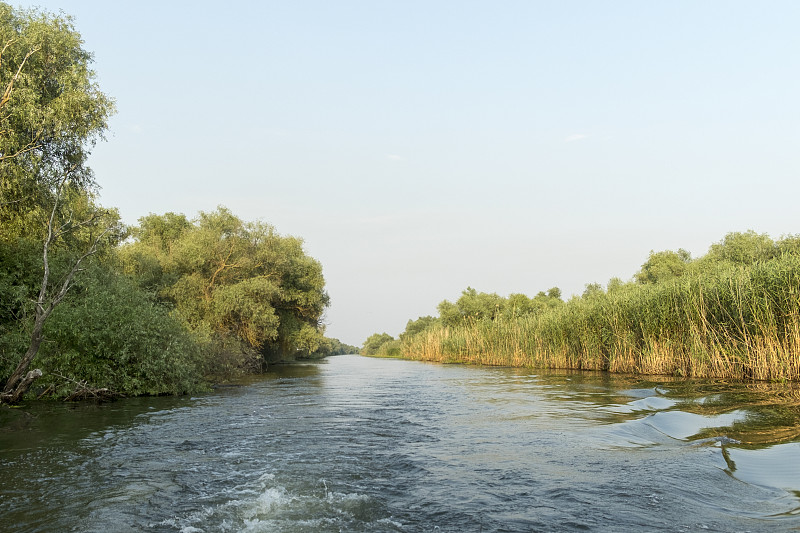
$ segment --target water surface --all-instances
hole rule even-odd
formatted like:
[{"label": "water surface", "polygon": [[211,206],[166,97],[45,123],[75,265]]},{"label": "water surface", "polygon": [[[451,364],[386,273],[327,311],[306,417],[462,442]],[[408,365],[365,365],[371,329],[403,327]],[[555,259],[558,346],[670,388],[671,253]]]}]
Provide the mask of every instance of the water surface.
[{"label": "water surface", "polygon": [[710,382],[672,382],[593,374],[454,366],[342,356],[320,363],[282,366],[247,384],[192,398],[129,399],[101,405],[44,404],[0,412],[0,515],[10,531],[139,532],[230,532],[617,531],[791,531],[800,529],[800,419],[794,391]]}]

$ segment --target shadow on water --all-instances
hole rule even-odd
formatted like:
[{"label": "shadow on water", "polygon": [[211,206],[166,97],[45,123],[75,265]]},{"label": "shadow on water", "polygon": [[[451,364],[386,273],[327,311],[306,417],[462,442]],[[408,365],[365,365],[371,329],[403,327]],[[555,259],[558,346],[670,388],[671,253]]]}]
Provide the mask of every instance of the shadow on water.
[{"label": "shadow on water", "polygon": [[0,408],[0,456],[47,446],[69,446],[92,433],[112,427],[128,427],[139,417],[160,411],[185,407],[192,405],[193,399],[186,397],[161,397],[159,398],[132,398],[103,403],[85,402],[70,403],[51,401],[40,401],[13,408],[4,407]]},{"label": "shadow on water", "polygon": [[320,375],[321,362],[272,365],[264,374],[247,376],[233,382],[215,387],[213,392],[194,396],[174,397],[170,396],[127,398],[101,403],[89,401],[75,402],[38,401],[11,408],[0,405],[0,458],[5,458],[30,450],[46,447],[69,447],[94,433],[121,429],[145,422],[147,418],[160,413],[187,408],[218,398],[247,394],[247,388],[266,382],[273,382],[290,387],[299,380],[312,384]]}]

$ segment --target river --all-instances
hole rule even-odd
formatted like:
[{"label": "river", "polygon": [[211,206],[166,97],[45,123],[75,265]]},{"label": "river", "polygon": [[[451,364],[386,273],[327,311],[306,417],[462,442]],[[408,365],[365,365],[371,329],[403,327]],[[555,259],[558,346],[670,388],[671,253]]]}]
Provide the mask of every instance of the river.
[{"label": "river", "polygon": [[440,365],[339,355],[319,363],[281,366],[245,384],[194,397],[126,399],[102,405],[43,403],[2,411],[0,422],[0,530],[20,532],[317,532],[742,531],[790,531],[800,529],[800,418],[796,392],[713,382],[687,382],[585,373]]}]

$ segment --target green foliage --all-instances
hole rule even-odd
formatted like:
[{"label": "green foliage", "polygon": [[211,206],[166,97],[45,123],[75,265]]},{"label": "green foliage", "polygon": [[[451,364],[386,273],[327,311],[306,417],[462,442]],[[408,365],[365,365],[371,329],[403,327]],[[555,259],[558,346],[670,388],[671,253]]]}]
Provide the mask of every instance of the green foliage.
[{"label": "green foliage", "polygon": [[94,184],[91,170],[85,165],[90,150],[106,129],[108,119],[114,110],[113,102],[98,89],[94,73],[90,70],[91,54],[82,48],[82,39],[68,16],[50,14],[37,10],[18,10],[0,2],[0,93],[5,92],[9,98],[0,98],[0,172],[3,178],[0,184],[0,222],[4,233],[19,235],[35,216],[41,217],[41,206],[48,204],[58,183],[68,176],[70,189],[87,192]]},{"label": "green foliage", "polygon": [[[179,393],[202,389],[201,344],[163,307],[154,302],[131,281],[113,272],[110,259],[101,264],[98,257],[76,278],[76,282],[45,325],[45,341],[35,364],[45,373],[39,384],[52,387],[51,394],[65,397],[80,383],[97,388],[107,388],[125,395]],[[30,342],[33,303],[41,278],[41,244],[20,238],[14,244],[0,241],[0,295],[5,305],[0,313],[0,377],[4,379],[11,373]],[[51,265],[55,279],[71,266],[71,248],[64,246],[53,254]]]},{"label": "green foliage", "polygon": [[557,307],[564,303],[560,298],[561,292],[557,287],[553,287],[546,292],[540,291],[534,298],[529,298],[525,295],[520,293],[513,293],[508,296],[505,303],[501,306],[504,310],[503,317],[512,319],[540,313],[552,308]]},{"label": "green foliage", "polygon": [[771,259],[777,255],[778,249],[772,239],[767,234],[758,234],[752,230],[745,232],[735,232],[727,234],[721,242],[712,244],[705,259],[715,261],[725,261],[739,265],[751,265],[757,262],[762,262]]},{"label": "green foliage", "polygon": [[439,315],[438,321],[445,327],[456,327],[469,322],[489,320],[490,321],[500,318],[517,318],[531,314],[535,314],[562,304],[560,288],[554,287],[545,292],[540,292],[532,299],[521,293],[514,293],[505,298],[499,296],[495,293],[479,293],[475,289],[468,287],[454,304],[446,300],[440,303],[438,307]]},{"label": "green foliage", "polygon": [[791,254],[796,255],[800,255],[800,235],[788,235],[777,241],[776,245],[777,251],[777,255]]},{"label": "green foliage", "polygon": [[120,252],[123,270],[139,282],[142,288],[154,292],[162,302],[173,307],[191,329],[207,330],[217,337],[241,344],[241,350],[254,350],[267,359],[291,359],[308,356],[319,351],[324,339],[319,321],[329,301],[324,285],[321,264],[304,253],[301,239],[279,236],[269,224],[243,222],[223,206],[212,212],[201,212],[194,222],[173,213],[143,217],[132,233],[136,240],[123,246]]},{"label": "green foliage", "polygon": [[376,355],[383,357],[401,357],[403,349],[403,343],[399,339],[384,343],[381,345]]},{"label": "green foliage", "polygon": [[446,300],[438,305],[441,322],[447,326],[456,326],[467,320],[481,320],[486,319],[493,320],[503,313],[507,301],[495,293],[480,293],[468,286],[454,305]]},{"label": "green foliage", "polygon": [[319,348],[314,352],[308,355],[308,358],[313,359],[317,359],[332,356],[350,354],[357,354],[361,351],[358,347],[342,343],[339,339],[324,337],[320,342]]},{"label": "green foliage", "polygon": [[204,387],[202,374],[200,345],[164,307],[154,302],[129,279],[100,266],[93,266],[72,290],[71,298],[58,307],[46,325],[47,344],[42,350],[39,363],[45,374],[41,384],[52,384],[60,394],[65,394],[78,382],[83,382],[95,388],[106,388],[128,395],[180,394],[200,390]]},{"label": "green foliage", "polygon": [[[39,349],[37,363],[48,376],[41,381],[56,395],[64,395],[77,384],[133,395],[187,392],[202,388],[202,376],[224,377],[245,370],[259,369],[267,357],[287,359],[355,350],[337,341],[322,337],[321,317],[328,304],[320,263],[304,254],[301,239],[278,236],[272,227],[258,223],[244,223],[225,208],[199,215],[195,221],[174,213],[143,217],[133,232],[134,241],[119,247],[128,235],[115,210],[101,208],[96,202],[94,177],[86,162],[93,145],[102,138],[115,105],[98,88],[90,65],[92,59],[68,15],[16,9],[0,2],[0,302],[0,378],[28,365],[32,359],[21,357],[27,346],[39,347],[42,323],[46,342]],[[54,298],[64,279],[74,281],[69,291]],[[41,305],[35,306],[44,279],[46,283]],[[51,315],[48,302],[60,302]],[[83,271],[71,278],[80,260]]]},{"label": "green foliage", "polygon": [[599,283],[589,283],[585,285],[584,291],[582,294],[582,298],[586,299],[590,299],[599,297],[605,294],[602,287]]},{"label": "green foliage", "polygon": [[552,299],[556,300],[560,300],[562,296],[562,293],[560,288],[556,287],[552,287],[547,291],[546,296]]},{"label": "green foliage", "polygon": [[363,355],[377,355],[382,346],[395,340],[392,336],[384,332],[380,334],[373,334],[367,338],[360,352]]},{"label": "green foliage", "polygon": [[683,249],[679,249],[677,252],[671,251],[651,252],[647,261],[642,265],[641,269],[635,276],[636,281],[641,284],[650,284],[662,282],[681,276],[685,273],[691,261],[690,253]]},{"label": "green foliage", "polygon": [[425,317],[420,317],[416,320],[409,320],[407,324],[404,332],[400,334],[399,338],[402,340],[412,337],[418,334],[432,326],[438,323],[438,319],[431,316],[423,316]]},{"label": "green foliage", "polygon": [[[445,302],[439,308],[457,318],[446,324],[444,315],[416,334],[403,336],[400,348],[404,357],[450,362],[585,369],[733,379],[800,380],[800,289],[800,240],[792,235],[775,242],[765,236],[751,232],[730,234],[712,247],[707,255],[693,262],[686,251],[653,253],[633,284],[612,277],[605,292],[599,284],[588,284],[584,296],[521,314],[505,313],[500,320],[459,318],[459,305]],[[541,292],[534,299],[512,294],[503,306],[522,309],[547,295]],[[464,293],[475,297],[472,290]]]},{"label": "green foliage", "polygon": [[[31,327],[35,313],[35,306],[43,278],[44,266],[42,260],[42,236],[36,227],[29,227],[23,232],[11,231],[7,233],[0,231],[0,300],[3,304],[0,308],[0,378],[7,379],[31,342]],[[53,294],[75,262],[76,258],[83,254],[101,230],[93,225],[77,227],[53,240],[50,247],[48,264],[50,273],[47,286],[47,294]],[[119,227],[115,211],[105,211],[94,205],[89,196],[73,190],[62,200],[65,210],[77,219],[86,216],[102,216],[112,228]],[[107,232],[99,244],[98,253],[94,256],[95,261],[111,258],[114,247],[122,232]],[[77,279],[86,274],[79,272]]]},{"label": "green foliage", "polygon": [[610,294],[624,289],[625,283],[618,277],[612,277],[609,281],[607,285],[607,292]]}]

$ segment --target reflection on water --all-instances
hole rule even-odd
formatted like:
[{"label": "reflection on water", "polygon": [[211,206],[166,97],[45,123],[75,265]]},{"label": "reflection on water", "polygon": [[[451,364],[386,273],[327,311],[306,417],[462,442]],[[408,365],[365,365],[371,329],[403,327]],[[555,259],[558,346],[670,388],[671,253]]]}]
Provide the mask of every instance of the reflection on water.
[{"label": "reflection on water", "polygon": [[321,363],[274,367],[269,374],[198,397],[130,399],[102,405],[35,404],[22,409],[0,410],[0,516],[13,531],[254,531],[682,531],[791,531],[800,527],[800,450],[798,392],[789,386],[741,385],[709,381],[691,382],[589,373],[453,366],[342,356]]}]

